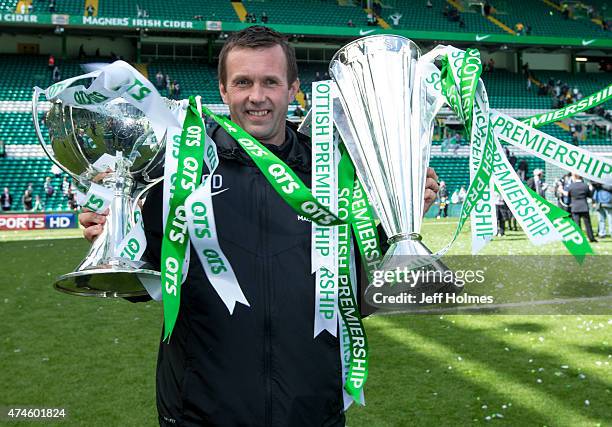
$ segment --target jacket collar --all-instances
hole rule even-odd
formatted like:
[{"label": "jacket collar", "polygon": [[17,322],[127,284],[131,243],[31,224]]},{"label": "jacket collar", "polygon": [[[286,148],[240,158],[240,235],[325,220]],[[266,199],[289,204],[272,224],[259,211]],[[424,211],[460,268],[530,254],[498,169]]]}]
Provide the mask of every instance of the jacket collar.
[{"label": "jacket collar", "polygon": [[[276,146],[264,144],[271,152],[277,156],[293,169],[303,172],[310,172],[311,168],[311,146],[309,138],[299,133],[295,124],[286,121],[285,134],[285,142],[280,146]],[[245,165],[254,166],[254,163],[248,155],[238,144],[222,127],[215,123],[208,131],[208,135],[213,139],[216,144],[219,156],[224,159],[229,160],[236,161]]]}]

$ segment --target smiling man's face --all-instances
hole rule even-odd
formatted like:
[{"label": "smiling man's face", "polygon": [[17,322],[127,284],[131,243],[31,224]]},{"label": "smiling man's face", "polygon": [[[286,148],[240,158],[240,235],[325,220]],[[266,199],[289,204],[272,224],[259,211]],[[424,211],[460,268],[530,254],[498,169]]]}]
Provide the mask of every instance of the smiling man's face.
[{"label": "smiling man's face", "polygon": [[229,51],[226,60],[226,66],[225,85],[220,77],[219,88],[222,99],[229,106],[231,119],[259,141],[268,144],[279,145],[283,143],[285,135],[285,122],[289,103],[293,100],[299,87],[299,81],[287,82],[287,62],[282,46],[276,45],[271,47],[261,48],[244,48],[238,47]]}]

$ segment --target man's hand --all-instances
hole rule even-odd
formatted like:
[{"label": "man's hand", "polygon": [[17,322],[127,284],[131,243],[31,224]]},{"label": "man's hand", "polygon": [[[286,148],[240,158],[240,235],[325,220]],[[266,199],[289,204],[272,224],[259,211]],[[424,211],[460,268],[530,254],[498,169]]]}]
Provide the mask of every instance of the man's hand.
[{"label": "man's hand", "polygon": [[78,217],[80,224],[84,227],[83,234],[88,241],[92,242],[102,233],[106,218],[109,212],[108,207],[102,214],[98,214],[86,208],[85,207]]},{"label": "man's hand", "polygon": [[438,177],[436,173],[433,168],[428,167],[427,171],[427,175],[425,188],[424,203],[424,209],[423,214],[427,213],[427,212],[436,200],[439,189],[438,181]]}]

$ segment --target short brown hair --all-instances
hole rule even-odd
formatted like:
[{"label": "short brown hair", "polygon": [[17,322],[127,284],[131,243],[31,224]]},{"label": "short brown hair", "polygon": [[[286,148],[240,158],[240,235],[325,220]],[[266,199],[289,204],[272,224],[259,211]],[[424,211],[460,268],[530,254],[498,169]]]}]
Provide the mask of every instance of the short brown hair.
[{"label": "short brown hair", "polygon": [[226,81],[226,65],[227,57],[230,51],[235,48],[248,48],[252,49],[273,47],[279,44],[284,51],[287,63],[287,78],[289,85],[298,79],[298,70],[294,48],[290,45],[285,37],[278,32],[270,28],[263,26],[250,26],[238,32],[234,33],[228,38],[220,52],[218,64],[218,78],[225,87]]}]

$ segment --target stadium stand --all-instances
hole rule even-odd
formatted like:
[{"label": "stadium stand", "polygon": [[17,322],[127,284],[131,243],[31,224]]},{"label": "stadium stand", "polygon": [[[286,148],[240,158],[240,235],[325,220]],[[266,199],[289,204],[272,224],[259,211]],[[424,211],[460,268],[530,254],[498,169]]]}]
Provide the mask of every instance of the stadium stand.
[{"label": "stadium stand", "polygon": [[465,27],[460,27],[458,22],[452,22],[443,15],[444,7],[450,7],[448,2],[444,0],[432,0],[432,8],[427,8],[424,1],[419,3],[399,1],[393,2],[393,6],[383,7],[383,18],[389,20],[389,16],[393,14],[398,13],[402,15],[399,25],[395,28],[425,31],[470,32],[489,34],[506,34],[502,29],[488,21],[481,15],[472,10],[466,10],[459,15],[465,23]]},{"label": "stadium stand", "polygon": [[67,201],[63,195],[61,189],[61,185],[64,174],[55,177],[51,172],[52,161],[44,157],[30,157],[28,158],[0,158],[0,170],[3,172],[0,175],[0,188],[8,187],[14,199],[13,203],[14,207],[13,210],[22,210],[21,198],[30,183],[32,184],[33,192],[33,197],[38,195],[44,203],[46,199],[43,184],[46,177],[52,177],[51,181],[55,191],[46,203],[45,210],[64,210],[68,208]]},{"label": "stadium stand", "polygon": [[[180,83],[181,89],[181,97],[185,98],[189,96],[198,94],[202,96],[206,103],[222,103],[218,88],[217,72],[215,66],[209,65],[210,64],[182,61],[165,61],[157,60],[148,66],[150,80],[155,82],[155,76],[159,70],[165,75],[169,75],[171,80],[176,80]],[[163,96],[169,96],[167,88],[160,91]]]},{"label": "stadium stand", "polygon": [[[79,16],[80,15],[84,15],[85,9],[85,0],[69,0],[67,1],[57,0],[53,3],[55,4],[55,9],[54,13],[66,14]],[[49,12],[49,1],[41,0],[33,0],[32,4],[34,8],[34,12]]]},{"label": "stadium stand", "polygon": [[339,5],[336,1],[304,0],[299,2],[299,7],[296,3],[279,0],[266,0],[262,1],[250,0],[245,0],[243,4],[248,13],[256,14],[257,22],[261,22],[261,18],[263,11],[267,14],[270,24],[291,24],[308,25],[331,26],[346,26],[349,19],[358,27],[366,25],[366,20],[367,16],[364,10],[351,4],[344,6]]},{"label": "stadium stand", "polygon": [[[459,190],[461,186],[467,186],[469,183],[469,158],[466,156],[458,157],[432,157],[430,161],[430,166],[434,168],[440,180],[444,180],[451,195],[454,190]],[[538,158],[531,156],[517,156],[517,161],[526,159],[530,172],[537,168],[545,168],[545,162]]]},{"label": "stadium stand", "polygon": [[[170,2],[163,0],[141,1],[135,0],[100,0],[99,5],[99,14],[105,16],[120,17],[145,17],[153,19],[193,20],[197,16],[201,16],[203,20],[207,20],[233,22],[239,20],[229,0],[194,0],[180,3],[180,6],[174,2]],[[143,16],[143,10],[146,10],[146,16]],[[142,10],[139,16],[139,10]]]},{"label": "stadium stand", "polygon": [[553,8],[549,5],[542,1],[530,0],[500,0],[491,2],[497,11],[495,18],[501,21],[509,27],[514,29],[516,24],[520,23],[531,26],[531,35],[544,36],[555,36],[595,38],[611,38],[612,34],[603,30],[587,20],[581,19],[563,19],[559,10]]},{"label": "stadium stand", "polygon": [[16,9],[17,4],[17,0],[0,0],[0,12],[5,13],[14,13]]}]

